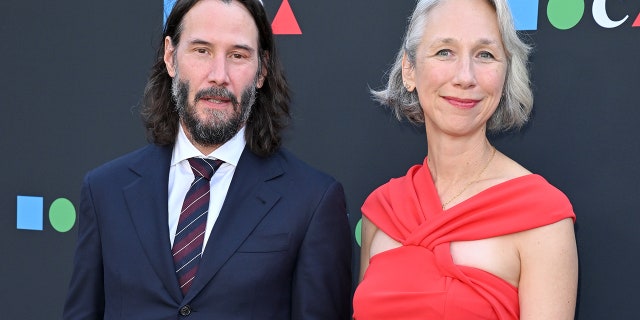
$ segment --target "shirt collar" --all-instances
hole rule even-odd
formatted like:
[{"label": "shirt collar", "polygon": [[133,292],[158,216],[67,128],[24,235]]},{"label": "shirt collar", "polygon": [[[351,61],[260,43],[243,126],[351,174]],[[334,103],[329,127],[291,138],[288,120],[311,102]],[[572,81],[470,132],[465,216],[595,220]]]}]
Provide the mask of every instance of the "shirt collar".
[{"label": "shirt collar", "polygon": [[181,125],[178,125],[179,129],[171,160],[171,167],[182,161],[192,157],[198,157],[219,159],[236,167],[246,144],[244,137],[245,127],[243,126],[232,138],[208,155],[203,155],[188,139]]}]

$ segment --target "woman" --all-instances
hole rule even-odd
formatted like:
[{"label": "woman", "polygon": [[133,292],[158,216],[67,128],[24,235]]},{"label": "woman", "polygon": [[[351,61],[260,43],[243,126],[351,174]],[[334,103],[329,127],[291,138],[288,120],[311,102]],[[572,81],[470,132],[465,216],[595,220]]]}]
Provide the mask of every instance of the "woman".
[{"label": "woman", "polygon": [[567,197],[540,176],[532,173],[494,148],[487,138],[487,130],[495,132],[517,128],[526,122],[533,103],[526,65],[529,48],[518,38],[505,0],[421,0],[411,18],[403,46],[391,71],[387,89],[373,93],[377,100],[393,108],[397,116],[425,124],[429,153],[422,165],[412,167],[404,177],[393,179],[373,192],[363,205],[361,281],[354,296],[354,318],[358,320],[375,319],[573,319],[576,301],[578,260],[573,227],[575,216]]}]

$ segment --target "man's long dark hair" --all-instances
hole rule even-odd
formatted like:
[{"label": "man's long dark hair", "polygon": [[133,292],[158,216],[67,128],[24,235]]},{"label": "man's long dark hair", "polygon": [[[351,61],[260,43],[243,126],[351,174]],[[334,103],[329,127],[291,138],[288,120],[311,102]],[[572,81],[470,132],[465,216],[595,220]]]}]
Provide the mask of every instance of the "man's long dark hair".
[{"label": "man's long dark hair", "polygon": [[[268,156],[277,150],[281,144],[281,131],[287,124],[290,118],[289,109],[290,96],[288,87],[277,55],[271,28],[263,7],[258,0],[218,0],[227,3],[236,1],[245,6],[252,16],[259,32],[259,56],[261,60],[261,65],[267,69],[267,73],[263,86],[257,90],[256,102],[246,123],[245,139],[250,150],[261,156]],[[172,145],[175,141],[178,132],[179,118],[171,93],[172,79],[169,75],[164,60],[164,39],[169,35],[175,47],[179,43],[182,30],[182,21],[187,12],[201,0],[177,0],[167,20],[157,53],[157,57],[144,92],[141,114],[147,133],[147,138],[152,142],[159,145]]]}]

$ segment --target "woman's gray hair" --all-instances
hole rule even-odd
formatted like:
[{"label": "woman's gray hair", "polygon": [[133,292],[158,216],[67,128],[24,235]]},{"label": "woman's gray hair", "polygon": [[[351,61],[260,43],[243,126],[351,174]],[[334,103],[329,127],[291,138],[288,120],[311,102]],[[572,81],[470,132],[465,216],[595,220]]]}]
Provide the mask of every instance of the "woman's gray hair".
[{"label": "woman's gray hair", "polygon": [[[492,132],[497,132],[521,128],[527,121],[533,105],[533,98],[527,66],[528,55],[531,48],[520,39],[515,29],[512,16],[506,0],[486,0],[495,8],[499,27],[508,62],[503,94],[496,110],[487,123],[487,129]],[[405,53],[411,66],[415,66],[416,60],[416,53],[423,36],[430,11],[445,0],[419,0],[409,21],[402,47],[399,51],[395,61],[388,73],[389,79],[386,88],[378,91],[372,90],[374,100],[391,108],[398,119],[405,117],[412,123],[424,123],[424,114],[418,99],[417,90],[410,92],[403,86],[402,71],[402,60]]]}]

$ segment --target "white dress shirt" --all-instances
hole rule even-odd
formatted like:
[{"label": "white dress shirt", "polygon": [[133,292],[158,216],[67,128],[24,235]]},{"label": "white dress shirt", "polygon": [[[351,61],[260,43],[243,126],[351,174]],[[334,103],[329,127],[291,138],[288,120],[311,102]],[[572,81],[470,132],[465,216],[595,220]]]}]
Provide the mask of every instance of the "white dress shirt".
[{"label": "white dress shirt", "polygon": [[246,143],[244,137],[245,128],[240,129],[235,136],[208,155],[203,155],[187,138],[181,125],[179,131],[173,151],[170,166],[168,188],[168,223],[171,245],[173,246],[176,231],[184,198],[194,179],[194,175],[188,162],[187,158],[196,157],[216,159],[225,161],[214,174],[210,182],[211,189],[210,194],[209,210],[207,218],[203,249],[204,250],[212,229],[218,217],[239,160]]}]

